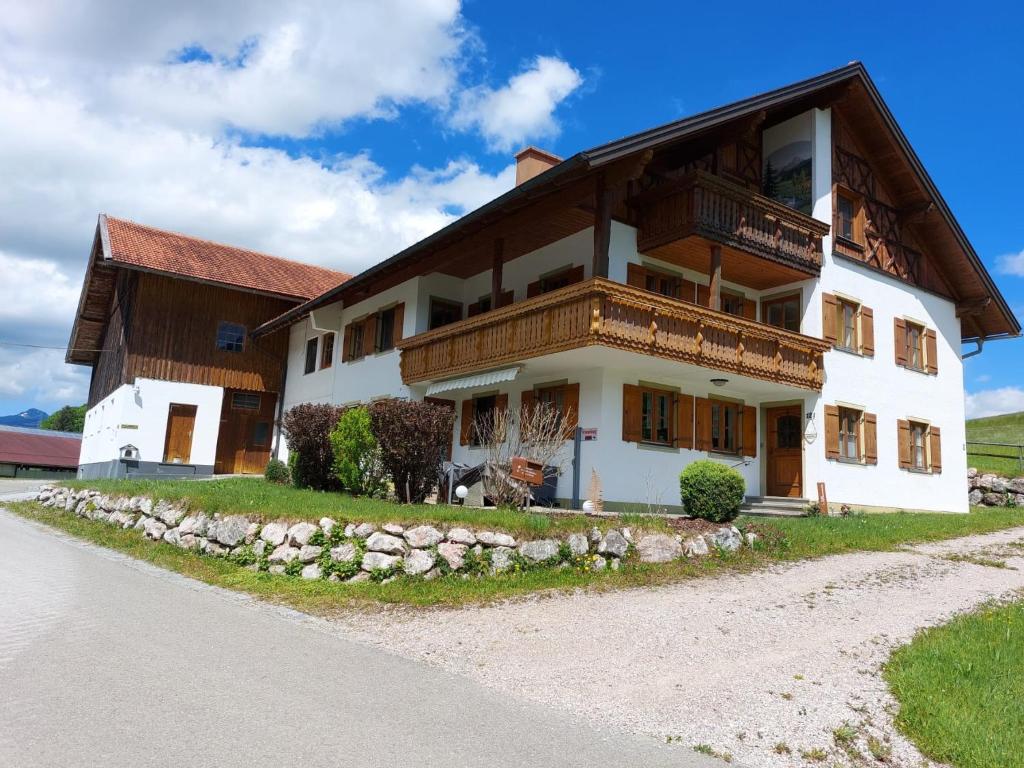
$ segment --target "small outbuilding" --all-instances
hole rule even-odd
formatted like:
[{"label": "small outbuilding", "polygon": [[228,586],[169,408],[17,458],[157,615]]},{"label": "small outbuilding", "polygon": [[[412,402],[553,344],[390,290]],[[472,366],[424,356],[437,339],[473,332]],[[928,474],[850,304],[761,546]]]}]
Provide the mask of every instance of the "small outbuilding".
[{"label": "small outbuilding", "polygon": [[78,466],[82,440],[81,434],[48,430],[7,426],[0,426],[0,477],[73,478]]}]

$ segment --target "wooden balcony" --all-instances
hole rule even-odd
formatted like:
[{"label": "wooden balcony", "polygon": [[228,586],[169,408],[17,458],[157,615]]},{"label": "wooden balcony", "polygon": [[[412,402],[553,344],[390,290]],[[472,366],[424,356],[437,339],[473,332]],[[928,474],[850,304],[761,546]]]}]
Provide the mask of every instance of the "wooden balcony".
[{"label": "wooden balcony", "polygon": [[598,345],[645,354],[717,370],[819,391],[822,383],[822,356],[828,345],[823,341],[600,278],[593,279],[400,341],[402,379],[407,384],[437,380],[590,345]]},{"label": "wooden balcony", "polygon": [[830,231],[828,225],[776,201],[703,171],[695,171],[680,179],[678,183],[654,188],[641,194],[632,201],[639,214],[638,251],[653,254],[676,242],[695,236],[742,251],[815,275],[819,273],[822,262],[822,238]]}]

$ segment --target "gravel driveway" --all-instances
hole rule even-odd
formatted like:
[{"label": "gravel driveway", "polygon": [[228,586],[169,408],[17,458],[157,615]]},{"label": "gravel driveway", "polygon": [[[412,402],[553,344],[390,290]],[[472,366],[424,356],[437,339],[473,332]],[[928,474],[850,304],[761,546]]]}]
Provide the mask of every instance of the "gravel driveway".
[{"label": "gravel driveway", "polygon": [[[891,750],[890,765],[920,767],[922,756],[895,731],[889,713],[895,706],[878,671],[893,648],[909,640],[918,628],[939,624],[955,613],[1024,588],[1024,527],[1002,532],[909,548],[899,552],[850,554],[800,562],[750,574],[700,579],[668,587],[547,597],[480,608],[347,616],[336,620],[344,633],[402,655],[444,668],[513,695],[560,708],[594,722],[692,745],[705,744],[747,766],[807,766],[801,751],[825,750],[829,766],[858,764],[835,743],[833,730],[848,723],[858,731],[853,748],[866,756],[869,735]],[[951,554],[1002,559],[1006,569],[948,558]]]}]

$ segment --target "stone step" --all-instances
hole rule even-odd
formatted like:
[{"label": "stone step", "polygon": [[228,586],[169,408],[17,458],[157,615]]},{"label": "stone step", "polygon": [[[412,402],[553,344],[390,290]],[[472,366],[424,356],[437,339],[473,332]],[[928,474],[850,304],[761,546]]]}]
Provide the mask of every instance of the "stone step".
[{"label": "stone step", "polygon": [[785,497],[748,497],[741,509],[742,514],[753,516],[776,517],[804,517],[806,504],[810,503],[805,499]]}]

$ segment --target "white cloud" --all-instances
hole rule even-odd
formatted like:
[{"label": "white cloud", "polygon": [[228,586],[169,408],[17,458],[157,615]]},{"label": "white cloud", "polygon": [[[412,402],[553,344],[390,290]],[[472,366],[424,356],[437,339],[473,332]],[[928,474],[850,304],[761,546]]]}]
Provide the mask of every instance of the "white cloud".
[{"label": "white cloud", "polygon": [[976,418],[1024,411],[1024,388],[1011,386],[984,390],[973,393],[966,393],[966,418]]},{"label": "white cloud", "polygon": [[1024,250],[1014,254],[1008,254],[997,257],[997,269],[999,273],[1024,277]]},{"label": "white cloud", "polygon": [[0,347],[0,397],[17,398],[27,397],[29,402],[48,411],[65,404],[86,402],[89,384],[89,368],[65,365],[63,351],[49,350],[31,350],[27,352],[7,347]]},{"label": "white cloud", "polygon": [[458,106],[451,118],[452,127],[463,130],[474,128],[480,131],[494,150],[505,151],[517,148],[528,141],[553,138],[559,134],[559,126],[554,116],[556,108],[583,83],[580,73],[563,60],[555,57],[539,56],[527,69],[511,78],[507,84],[495,90],[482,85],[460,94]]}]

